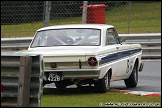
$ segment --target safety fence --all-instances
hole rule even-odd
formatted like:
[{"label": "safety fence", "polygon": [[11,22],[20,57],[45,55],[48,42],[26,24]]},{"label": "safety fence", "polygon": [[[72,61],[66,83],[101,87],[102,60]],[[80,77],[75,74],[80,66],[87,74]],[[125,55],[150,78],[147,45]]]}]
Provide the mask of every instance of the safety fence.
[{"label": "safety fence", "polygon": [[[161,33],[148,33],[146,34],[120,34],[118,35],[122,38],[125,38],[125,41],[122,43],[137,43],[141,44],[143,52],[142,58],[161,58]],[[18,50],[25,50],[29,47],[30,43],[33,38],[34,37],[26,37],[22,38],[1,38],[1,51],[5,51]]]},{"label": "safety fence", "polygon": [[117,29],[120,34],[126,33],[130,34],[137,33],[157,33],[161,32],[161,1],[108,1],[110,0],[102,1],[81,1],[76,1],[1,1],[1,37],[5,38],[8,37],[32,36],[37,29],[50,25],[74,24],[89,23],[102,23],[114,25]]},{"label": "safety fence", "polygon": [[42,55],[38,55],[15,53],[15,54],[12,52],[1,52],[1,83],[3,86],[2,96],[1,101],[1,107],[40,107],[41,105],[41,96],[43,92],[43,57]]}]

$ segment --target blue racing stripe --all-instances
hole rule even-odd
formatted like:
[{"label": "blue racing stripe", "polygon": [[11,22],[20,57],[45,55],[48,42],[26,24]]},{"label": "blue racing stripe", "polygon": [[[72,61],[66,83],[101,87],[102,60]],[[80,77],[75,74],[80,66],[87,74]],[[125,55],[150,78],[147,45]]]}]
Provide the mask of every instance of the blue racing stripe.
[{"label": "blue racing stripe", "polygon": [[105,63],[114,61],[128,56],[132,55],[141,51],[143,49],[139,48],[141,49],[137,49],[125,51],[111,54],[106,56],[102,58],[101,57],[100,65]]}]

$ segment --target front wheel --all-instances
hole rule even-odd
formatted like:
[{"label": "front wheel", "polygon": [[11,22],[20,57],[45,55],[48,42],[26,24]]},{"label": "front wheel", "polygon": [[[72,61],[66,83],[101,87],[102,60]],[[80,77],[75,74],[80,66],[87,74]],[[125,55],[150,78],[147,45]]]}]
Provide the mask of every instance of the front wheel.
[{"label": "front wheel", "polygon": [[99,79],[99,80],[94,83],[96,84],[94,84],[97,91],[97,92],[104,93],[108,91],[110,87],[110,75],[108,71],[105,76],[101,79]]},{"label": "front wheel", "polygon": [[138,82],[138,66],[136,62],[135,65],[129,78],[124,80],[125,84],[128,88],[136,87]]}]

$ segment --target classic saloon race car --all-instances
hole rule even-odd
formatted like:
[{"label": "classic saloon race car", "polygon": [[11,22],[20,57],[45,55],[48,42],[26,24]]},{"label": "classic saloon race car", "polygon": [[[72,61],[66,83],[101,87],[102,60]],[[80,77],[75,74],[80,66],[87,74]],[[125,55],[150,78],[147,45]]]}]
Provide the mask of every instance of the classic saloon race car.
[{"label": "classic saloon race car", "polygon": [[87,84],[91,85],[93,84],[97,91],[104,93],[108,91],[110,87],[110,81],[124,80],[126,87],[136,87],[138,82],[138,72],[143,70],[143,64],[141,60],[142,53],[141,44],[131,44],[121,43],[118,35],[114,26],[105,24],[68,24],[66,25],[61,25],[44,27],[36,31],[35,35],[27,51],[30,52],[44,55],[43,56],[44,66],[44,79],[43,84],[55,83],[56,88],[65,88],[70,85],[76,84],[77,86],[81,86]]}]

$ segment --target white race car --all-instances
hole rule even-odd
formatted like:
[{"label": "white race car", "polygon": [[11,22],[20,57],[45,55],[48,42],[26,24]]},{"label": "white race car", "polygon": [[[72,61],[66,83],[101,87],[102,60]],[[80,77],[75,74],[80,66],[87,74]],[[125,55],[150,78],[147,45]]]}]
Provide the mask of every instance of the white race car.
[{"label": "white race car", "polygon": [[34,53],[43,55],[44,67],[44,78],[43,85],[48,84],[54,82],[57,88],[65,88],[70,85],[75,84],[78,86],[81,86],[87,84],[92,85],[96,88],[97,92],[105,93],[109,90],[110,86],[110,82],[113,81],[124,80],[126,87],[136,87],[138,82],[138,72],[143,70],[143,63],[141,59],[142,53],[141,44],[131,44],[121,43],[120,39],[114,26],[105,24],[68,24],[66,25],[61,25],[45,27],[40,29],[36,31],[35,35],[27,51],[23,53]]}]

